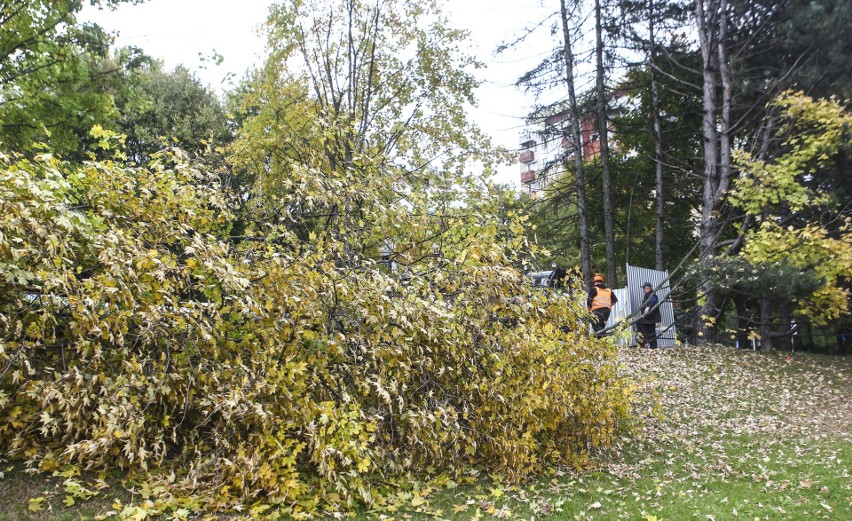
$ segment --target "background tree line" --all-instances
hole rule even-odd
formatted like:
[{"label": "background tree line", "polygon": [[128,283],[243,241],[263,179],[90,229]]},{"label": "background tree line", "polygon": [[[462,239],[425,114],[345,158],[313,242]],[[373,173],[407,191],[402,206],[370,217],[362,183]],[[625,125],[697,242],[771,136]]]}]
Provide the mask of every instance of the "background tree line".
[{"label": "background tree line", "polygon": [[[611,286],[618,287],[624,263],[670,270],[680,318],[678,326],[690,341],[723,340],[749,346],[756,335],[762,345],[790,349],[793,333],[806,333],[824,349],[844,348],[840,336],[849,334],[848,309],[849,277],[824,273],[825,262],[848,271],[848,259],[827,242],[821,246],[835,254],[817,254],[814,242],[801,237],[802,230],[817,227],[823,239],[849,246],[849,129],[832,133],[833,145],[813,143],[826,128],[844,129],[844,104],[850,95],[849,40],[842,38],[825,39],[825,34],[841,34],[849,24],[852,11],[845,3],[831,0],[774,2],[723,0],[680,2],[650,1],[554,2],[554,14],[541,27],[551,29],[555,46],[537,67],[521,76],[517,84],[536,93],[543,102],[528,116],[529,125],[540,128],[545,119],[561,112],[569,115],[562,125],[548,130],[569,138],[564,161],[543,169],[552,181],[542,197],[526,203],[536,225],[533,233],[552,253],[553,261],[580,267],[588,283],[593,271],[605,272]],[[773,185],[765,177],[779,176],[785,168],[788,182],[808,191],[809,205],[798,205],[776,192],[777,200],[767,200],[759,193]],[[770,223],[801,240],[788,242],[788,255],[758,254]],[[583,119],[594,120],[601,150],[593,160],[583,161],[577,151]],[[819,146],[824,156],[792,164],[789,155]],[[752,161],[776,165],[757,182],[744,181],[756,175]],[[832,99],[839,108],[818,121],[822,99]],[[764,201],[759,210],[739,197]],[[819,300],[822,293],[836,296],[832,302]],[[577,85],[594,85],[578,93]]]}]

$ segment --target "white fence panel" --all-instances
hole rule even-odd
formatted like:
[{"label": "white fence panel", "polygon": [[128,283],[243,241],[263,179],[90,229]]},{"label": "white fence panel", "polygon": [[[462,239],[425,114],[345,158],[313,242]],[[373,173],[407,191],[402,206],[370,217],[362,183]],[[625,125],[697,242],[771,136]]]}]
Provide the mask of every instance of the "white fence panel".
[{"label": "white fence panel", "polygon": [[670,296],[669,275],[667,271],[661,271],[633,266],[627,264],[627,288],[623,288],[629,295],[630,314],[638,311],[644,299],[642,285],[646,282],[651,283],[659,299],[662,303],[659,308],[661,313],[661,323],[657,323],[658,347],[671,346],[676,345],[676,334],[674,322],[674,313]]}]

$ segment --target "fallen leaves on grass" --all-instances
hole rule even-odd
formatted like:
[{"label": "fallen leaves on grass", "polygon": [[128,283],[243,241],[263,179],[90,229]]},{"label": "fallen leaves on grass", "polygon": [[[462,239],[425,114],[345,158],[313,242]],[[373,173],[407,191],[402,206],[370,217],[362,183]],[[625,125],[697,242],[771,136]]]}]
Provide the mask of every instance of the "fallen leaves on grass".
[{"label": "fallen leaves on grass", "polygon": [[[620,356],[625,375],[634,379],[646,396],[657,395],[666,419],[660,420],[651,417],[647,423],[648,435],[655,438],[669,436],[679,439],[688,439],[705,429],[733,434],[756,434],[787,435],[811,439],[841,437],[852,444],[852,408],[843,390],[852,387],[850,376],[850,361],[843,358],[738,350],[718,346],[700,347],[690,346],[654,352],[631,349],[621,350]],[[791,358],[788,365],[782,357]]]}]

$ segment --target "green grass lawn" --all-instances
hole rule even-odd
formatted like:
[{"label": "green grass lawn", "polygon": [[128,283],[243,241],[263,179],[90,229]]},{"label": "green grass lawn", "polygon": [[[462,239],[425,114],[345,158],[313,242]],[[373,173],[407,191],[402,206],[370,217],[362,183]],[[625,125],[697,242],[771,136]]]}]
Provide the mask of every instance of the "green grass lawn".
[{"label": "green grass lawn", "polygon": [[[646,418],[641,435],[597,456],[598,468],[582,473],[558,469],[534,482],[510,484],[495,476],[471,476],[464,480],[437,479],[430,485],[413,485],[411,490],[400,494],[396,505],[376,512],[328,513],[328,517],[389,520],[410,519],[540,519],[565,520],[606,519],[667,520],[802,520],[817,519],[852,520],[852,360],[822,356],[690,347],[656,351],[628,349],[621,352],[624,373],[638,383],[643,400],[655,396],[662,407],[640,406],[637,412]],[[106,482],[117,483],[121,480],[78,479],[91,492],[98,492],[89,498],[66,483],[66,477],[29,476],[14,466],[0,482],[0,520],[101,518],[143,498],[117,486],[106,488]],[[206,514],[177,511],[177,516],[204,519]],[[64,504],[69,496],[76,501],[69,507]],[[215,519],[242,517],[238,514]]]}]

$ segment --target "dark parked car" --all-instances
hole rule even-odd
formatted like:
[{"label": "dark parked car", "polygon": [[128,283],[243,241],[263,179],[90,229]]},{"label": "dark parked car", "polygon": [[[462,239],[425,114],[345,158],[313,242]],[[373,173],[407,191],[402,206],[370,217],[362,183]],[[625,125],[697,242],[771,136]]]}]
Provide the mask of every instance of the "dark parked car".
[{"label": "dark parked car", "polygon": [[569,284],[568,278],[569,274],[568,270],[564,268],[555,268],[545,271],[529,272],[526,276],[530,279],[533,286],[559,290],[564,290]]}]

